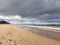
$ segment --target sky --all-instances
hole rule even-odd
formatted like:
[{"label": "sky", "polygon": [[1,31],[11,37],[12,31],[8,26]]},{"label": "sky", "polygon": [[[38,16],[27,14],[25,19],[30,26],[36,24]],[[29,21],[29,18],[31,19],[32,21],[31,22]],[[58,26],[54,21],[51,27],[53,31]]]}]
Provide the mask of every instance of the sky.
[{"label": "sky", "polygon": [[36,19],[48,22],[53,21],[60,22],[60,0],[0,0],[0,15],[8,15],[6,16],[13,15],[18,15],[25,18],[36,18]]}]

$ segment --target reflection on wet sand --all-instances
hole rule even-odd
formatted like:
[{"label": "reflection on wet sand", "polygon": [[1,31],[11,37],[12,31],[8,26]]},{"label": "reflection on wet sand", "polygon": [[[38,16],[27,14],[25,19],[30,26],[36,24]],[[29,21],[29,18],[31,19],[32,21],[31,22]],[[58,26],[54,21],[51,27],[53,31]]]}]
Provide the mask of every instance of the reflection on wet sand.
[{"label": "reflection on wet sand", "polygon": [[43,29],[34,28],[30,27],[26,27],[23,29],[28,29],[30,31],[39,35],[44,36],[48,38],[49,38],[60,41],[60,32],[56,32]]}]

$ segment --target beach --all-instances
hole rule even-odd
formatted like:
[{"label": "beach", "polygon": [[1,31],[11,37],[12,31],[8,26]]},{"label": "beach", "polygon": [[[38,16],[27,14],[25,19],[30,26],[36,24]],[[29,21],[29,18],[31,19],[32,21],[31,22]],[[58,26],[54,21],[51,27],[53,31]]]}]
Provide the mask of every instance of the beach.
[{"label": "beach", "polygon": [[0,24],[0,45],[60,45],[60,41],[54,39],[48,38],[44,36],[38,35],[28,30],[21,28],[15,26],[10,24]]}]

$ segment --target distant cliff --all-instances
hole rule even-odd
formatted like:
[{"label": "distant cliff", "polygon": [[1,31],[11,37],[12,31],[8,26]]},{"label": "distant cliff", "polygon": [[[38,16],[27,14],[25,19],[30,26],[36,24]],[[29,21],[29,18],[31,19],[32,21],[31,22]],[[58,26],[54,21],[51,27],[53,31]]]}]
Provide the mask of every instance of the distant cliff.
[{"label": "distant cliff", "polygon": [[0,21],[0,24],[11,24],[8,22],[4,21]]}]

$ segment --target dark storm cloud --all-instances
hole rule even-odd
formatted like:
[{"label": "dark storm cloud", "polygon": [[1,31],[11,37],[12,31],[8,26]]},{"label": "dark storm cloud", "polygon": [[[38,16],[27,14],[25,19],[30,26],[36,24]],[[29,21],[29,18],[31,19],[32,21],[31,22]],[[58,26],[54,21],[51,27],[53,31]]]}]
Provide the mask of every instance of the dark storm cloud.
[{"label": "dark storm cloud", "polygon": [[37,18],[43,20],[48,20],[46,21],[51,20],[59,20],[60,18],[60,0],[0,0],[0,14],[5,14],[6,15],[11,14],[15,15],[18,14],[23,17],[32,17]]}]

